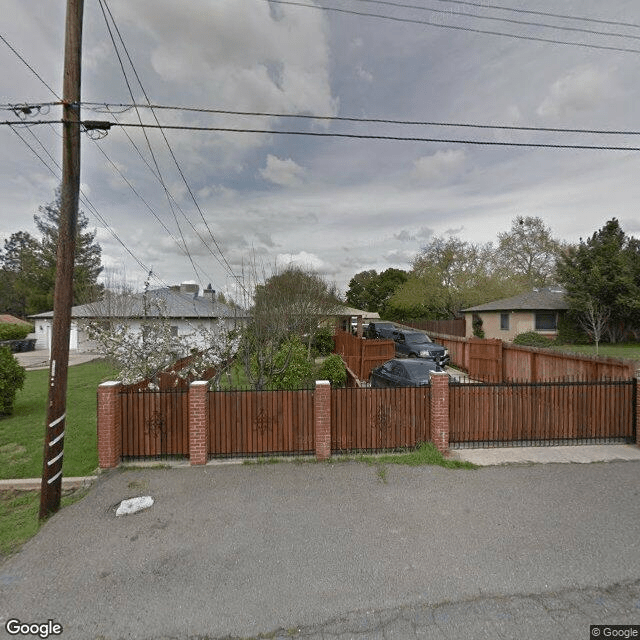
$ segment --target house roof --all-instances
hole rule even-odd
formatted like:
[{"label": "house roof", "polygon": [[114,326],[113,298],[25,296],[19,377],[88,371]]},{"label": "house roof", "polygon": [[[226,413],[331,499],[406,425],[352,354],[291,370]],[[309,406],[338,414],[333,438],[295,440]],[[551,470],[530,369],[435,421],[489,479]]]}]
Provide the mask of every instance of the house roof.
[{"label": "house roof", "polygon": [[349,316],[361,316],[364,318],[379,319],[380,317],[377,312],[371,312],[364,310],[353,308],[346,306],[341,306],[338,310],[338,315]]},{"label": "house roof", "polygon": [[14,316],[7,314],[0,314],[0,323],[15,324],[31,324],[26,321],[20,319]]},{"label": "house roof", "polygon": [[462,310],[466,312],[507,311],[514,311],[529,310],[533,311],[546,310],[565,310],[570,308],[565,296],[565,290],[559,287],[551,287],[549,288],[537,289],[515,296],[490,302],[472,307]]},{"label": "house roof", "polygon": [[[149,291],[147,296],[151,300],[163,300],[162,315],[168,318],[222,318],[245,317],[247,312],[218,302],[213,302],[210,297],[201,296],[196,293],[184,293],[168,287]],[[72,319],[90,319],[111,317],[132,318],[141,318],[145,316],[144,307],[144,293],[140,293],[129,296],[120,302],[115,301],[111,308],[104,302],[91,303],[72,307]],[[149,304],[146,317],[156,317],[161,314],[157,304]],[[36,319],[53,318],[53,310],[29,317]]]}]

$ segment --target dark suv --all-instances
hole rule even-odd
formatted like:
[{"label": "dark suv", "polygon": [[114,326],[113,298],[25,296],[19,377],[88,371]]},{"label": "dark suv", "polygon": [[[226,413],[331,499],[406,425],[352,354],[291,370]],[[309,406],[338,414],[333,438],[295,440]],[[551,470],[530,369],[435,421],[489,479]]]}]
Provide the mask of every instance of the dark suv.
[{"label": "dark suv", "polygon": [[427,334],[416,331],[398,331],[394,333],[393,338],[396,343],[396,355],[405,357],[429,359],[441,366],[447,365],[450,361],[448,350],[443,346],[432,341]]},{"label": "dark suv", "polygon": [[367,328],[366,337],[372,339],[381,339],[394,340],[394,334],[398,331],[398,327],[394,324],[389,322],[370,322]]}]

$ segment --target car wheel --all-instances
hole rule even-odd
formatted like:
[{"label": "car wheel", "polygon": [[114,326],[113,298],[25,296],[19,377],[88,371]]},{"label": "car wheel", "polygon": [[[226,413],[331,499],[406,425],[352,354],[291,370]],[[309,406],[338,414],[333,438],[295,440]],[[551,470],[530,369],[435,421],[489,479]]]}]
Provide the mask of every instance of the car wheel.
[{"label": "car wheel", "polygon": [[418,356],[414,353],[412,353],[407,357],[411,358],[415,358]]}]

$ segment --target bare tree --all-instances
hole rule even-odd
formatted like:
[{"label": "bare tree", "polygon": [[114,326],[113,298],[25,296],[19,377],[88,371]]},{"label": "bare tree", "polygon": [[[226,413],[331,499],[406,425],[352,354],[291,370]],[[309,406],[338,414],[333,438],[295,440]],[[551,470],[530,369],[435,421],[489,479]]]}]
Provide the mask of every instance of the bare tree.
[{"label": "bare tree", "polygon": [[[275,269],[272,275],[253,287],[254,294],[250,310],[250,321],[245,329],[242,352],[243,364],[247,376],[254,388],[261,389],[288,367],[290,363],[291,351],[282,356],[283,345],[294,344],[287,339],[296,334],[306,345],[308,359],[310,357],[313,340],[322,322],[334,314],[340,304],[336,286],[328,283],[318,274],[311,270],[291,265],[283,269]],[[254,278],[257,270],[253,269]]]},{"label": "bare tree", "polygon": [[581,327],[591,336],[594,341],[596,353],[597,356],[599,352],[599,344],[603,334],[607,328],[610,318],[610,309],[589,298],[584,305],[584,309],[578,317]]}]

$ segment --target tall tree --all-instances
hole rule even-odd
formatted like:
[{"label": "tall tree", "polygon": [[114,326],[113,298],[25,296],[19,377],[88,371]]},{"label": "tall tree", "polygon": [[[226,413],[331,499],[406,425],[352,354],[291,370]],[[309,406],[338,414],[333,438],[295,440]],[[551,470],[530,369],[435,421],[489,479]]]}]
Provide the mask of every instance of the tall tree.
[{"label": "tall tree", "polygon": [[[78,212],[74,273],[74,304],[80,304],[90,302],[100,298],[101,288],[97,281],[102,270],[101,261],[101,247],[96,241],[96,230],[88,231],[88,220],[83,211]],[[61,197],[60,189],[57,189],[54,202],[39,207],[39,213],[34,216],[35,223],[42,236],[40,243],[40,259],[41,277],[46,293],[47,310],[53,308],[53,293],[55,282],[55,270],[56,266]]]},{"label": "tall tree", "polygon": [[567,288],[567,295],[574,317],[589,321],[590,310],[597,309],[599,315],[607,319],[604,333],[610,342],[617,342],[624,339],[638,329],[640,316],[640,244],[636,239],[627,237],[621,228],[617,219],[613,218],[586,240],[581,239],[579,245],[569,248],[557,265],[561,283]]},{"label": "tall tree", "polygon": [[39,244],[37,240],[27,232],[20,231],[13,234],[4,241],[4,249],[0,251],[0,300],[2,300],[2,307],[1,311],[24,318],[28,312],[30,299],[40,286],[36,276],[39,272],[38,266]]},{"label": "tall tree", "polygon": [[497,265],[517,276],[521,277],[527,288],[542,287],[549,284],[555,273],[556,262],[561,251],[561,243],[553,238],[550,228],[546,226],[541,218],[529,216],[517,216],[513,221],[509,232],[498,233],[498,244],[496,254]]},{"label": "tall tree", "polygon": [[357,274],[351,279],[346,296],[347,302],[357,308],[373,312],[382,312],[385,304],[399,287],[407,281],[408,275],[406,271],[395,268],[390,268],[378,274],[375,270],[364,271]]}]

